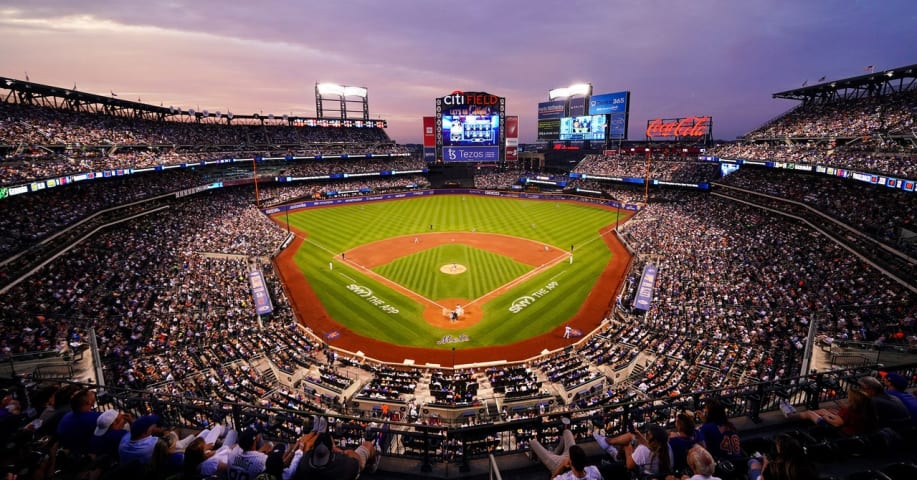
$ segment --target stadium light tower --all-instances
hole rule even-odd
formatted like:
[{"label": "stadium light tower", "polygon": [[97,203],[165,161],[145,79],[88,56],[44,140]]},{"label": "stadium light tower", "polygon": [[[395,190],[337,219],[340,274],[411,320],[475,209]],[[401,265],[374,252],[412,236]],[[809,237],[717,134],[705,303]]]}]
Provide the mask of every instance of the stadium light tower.
[{"label": "stadium light tower", "polygon": [[579,83],[566,87],[562,87],[553,89],[548,91],[549,100],[553,100],[567,98],[575,96],[591,96],[593,88],[591,83]]},{"label": "stadium light tower", "polygon": [[[335,83],[316,83],[315,88],[316,110],[318,118],[333,118],[348,119],[348,103],[360,103],[362,106],[362,120],[369,120],[368,97],[368,89],[364,87],[352,86],[348,86]],[[336,103],[338,108],[334,108],[328,109],[324,108],[325,102],[332,102]],[[325,112],[337,113],[337,117],[333,115],[326,117]],[[351,113],[356,113],[359,111],[354,111]]]}]

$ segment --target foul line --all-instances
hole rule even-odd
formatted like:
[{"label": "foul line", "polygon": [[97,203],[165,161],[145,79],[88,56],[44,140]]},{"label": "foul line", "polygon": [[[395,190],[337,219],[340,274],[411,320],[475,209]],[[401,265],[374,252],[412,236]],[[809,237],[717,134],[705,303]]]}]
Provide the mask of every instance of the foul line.
[{"label": "foul line", "polygon": [[[505,284],[467,303],[466,305],[471,305],[488,298],[492,296],[496,296],[518,284],[527,281],[531,278],[556,265],[570,257],[570,254],[559,256],[549,263],[545,263],[529,272],[516,278]],[[549,279],[552,280],[566,272],[566,269]]]},{"label": "foul line", "polygon": [[[465,306],[471,305],[493,296],[497,296],[504,291],[533,277],[569,258],[573,255],[568,253],[557,257],[549,263],[542,264],[531,271],[504,284],[467,303]],[[338,261],[352,266],[373,277],[381,283],[393,286],[396,290],[440,308],[447,308],[434,301],[386,277],[381,275],[362,265],[347,259],[338,259]],[[304,238],[303,240],[330,254],[333,261],[339,254],[308,238]],[[603,232],[582,244],[588,245],[615,231],[610,227],[607,231]],[[357,281],[342,272],[337,273],[356,285]],[[548,279],[552,281],[565,273],[567,268]]]}]

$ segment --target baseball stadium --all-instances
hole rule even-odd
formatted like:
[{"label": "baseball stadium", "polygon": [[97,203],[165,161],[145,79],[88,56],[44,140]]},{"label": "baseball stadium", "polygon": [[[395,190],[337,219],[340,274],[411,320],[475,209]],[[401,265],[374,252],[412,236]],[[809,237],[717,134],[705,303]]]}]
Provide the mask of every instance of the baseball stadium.
[{"label": "baseball stadium", "polygon": [[260,478],[683,478],[743,479],[782,460],[818,478],[915,478],[917,351],[917,231],[915,224],[917,66],[909,65],[773,93],[796,106],[730,142],[714,141],[714,118],[701,112],[656,112],[643,126],[630,121],[642,98],[630,90],[595,94],[591,83],[551,90],[537,106],[537,143],[519,143],[520,121],[497,91],[441,91],[416,118],[423,144],[398,144],[387,135],[388,120],[372,117],[367,87],[315,83],[316,115],[224,113],[157,105],[16,78],[0,78],[0,249],[4,466],[10,478],[253,478],[240,465],[256,463]]}]

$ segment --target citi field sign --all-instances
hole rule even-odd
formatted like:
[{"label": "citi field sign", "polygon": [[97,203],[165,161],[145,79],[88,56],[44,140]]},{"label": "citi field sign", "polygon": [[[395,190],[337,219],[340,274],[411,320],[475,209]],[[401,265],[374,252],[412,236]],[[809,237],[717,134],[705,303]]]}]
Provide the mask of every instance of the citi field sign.
[{"label": "citi field sign", "polygon": [[485,92],[464,92],[459,90],[455,90],[449,95],[442,97],[442,104],[448,106],[495,106],[499,105],[499,97]]}]

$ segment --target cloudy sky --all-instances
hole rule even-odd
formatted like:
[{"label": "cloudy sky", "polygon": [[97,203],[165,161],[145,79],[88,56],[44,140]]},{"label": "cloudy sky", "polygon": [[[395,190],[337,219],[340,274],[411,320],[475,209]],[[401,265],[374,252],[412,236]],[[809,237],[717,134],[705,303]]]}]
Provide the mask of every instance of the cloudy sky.
[{"label": "cloudy sky", "polygon": [[631,90],[631,139],[640,139],[647,118],[713,115],[715,138],[732,139],[793,106],[793,102],[771,99],[771,94],[826,77],[828,81],[862,74],[867,64],[881,70],[917,63],[917,3],[913,0],[572,0],[561,2],[542,0],[355,0],[247,1],[221,0],[123,1],[99,0],[4,0],[0,2],[0,75],[58,86],[106,94],[157,104],[233,112],[315,115],[314,83],[327,81],[368,87],[371,116],[389,119],[389,136],[400,142],[421,142],[423,115],[433,115],[434,99],[456,90],[484,91],[507,98],[507,114],[519,115],[522,142],[535,140],[537,102],[546,100],[548,89],[580,82],[592,82],[595,94]]}]

